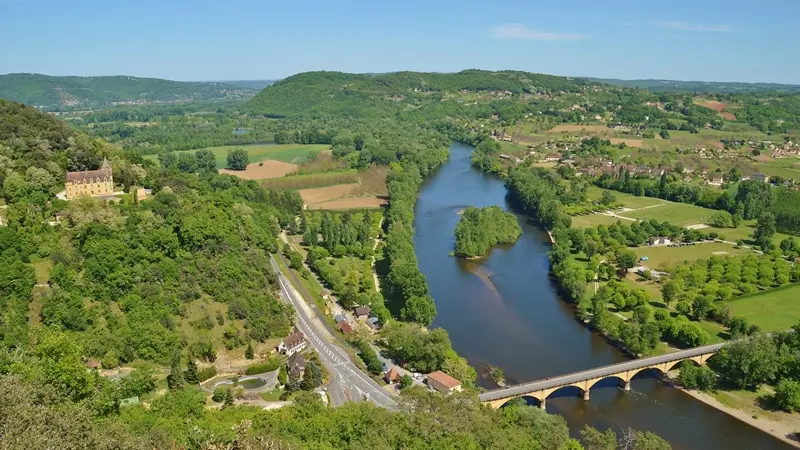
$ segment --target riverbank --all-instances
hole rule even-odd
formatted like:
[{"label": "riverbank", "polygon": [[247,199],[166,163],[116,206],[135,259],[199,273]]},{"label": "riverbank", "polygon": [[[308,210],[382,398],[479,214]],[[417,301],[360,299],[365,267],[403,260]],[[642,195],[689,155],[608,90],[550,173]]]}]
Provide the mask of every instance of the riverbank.
[{"label": "riverbank", "polygon": [[[726,405],[711,395],[703,392],[682,388],[678,386],[673,386],[677,389],[689,396],[731,416],[763,432],[771,435],[797,448],[800,448],[800,442],[789,437],[798,432],[798,428],[786,423],[774,420],[757,415],[752,414],[743,410]],[[763,413],[767,412],[759,409]]]}]

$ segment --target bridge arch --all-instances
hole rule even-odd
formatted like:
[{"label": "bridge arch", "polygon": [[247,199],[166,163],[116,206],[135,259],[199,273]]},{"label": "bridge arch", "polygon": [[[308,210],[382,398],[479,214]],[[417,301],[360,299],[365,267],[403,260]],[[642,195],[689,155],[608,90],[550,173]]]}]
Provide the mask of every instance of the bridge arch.
[{"label": "bridge arch", "polygon": [[602,378],[597,379],[593,381],[588,385],[588,389],[592,389],[595,385],[603,381],[611,379],[617,379],[618,383],[624,383],[629,380],[625,380],[622,375],[617,374],[613,374],[615,375],[609,375]]},{"label": "bridge arch", "polygon": [[546,393],[544,397],[545,400],[552,397],[556,392],[563,391],[568,389],[577,390],[578,396],[582,396],[584,394],[585,390],[583,387],[576,384],[566,385],[557,387],[553,389]]},{"label": "bridge arch", "polygon": [[685,359],[677,361],[670,363],[667,367],[667,372],[671,371],[676,367],[685,362],[690,361],[696,366],[700,366],[705,365],[705,361],[701,362],[693,358],[688,358],[690,359]]}]

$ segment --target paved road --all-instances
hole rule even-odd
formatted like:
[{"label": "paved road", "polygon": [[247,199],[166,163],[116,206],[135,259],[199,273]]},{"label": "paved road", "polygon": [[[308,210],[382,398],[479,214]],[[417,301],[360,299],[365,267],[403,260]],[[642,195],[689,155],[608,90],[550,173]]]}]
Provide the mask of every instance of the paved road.
[{"label": "paved road", "polygon": [[318,352],[323,362],[331,375],[331,381],[328,386],[328,391],[334,406],[339,406],[349,400],[360,401],[365,397],[377,405],[386,408],[393,408],[397,405],[394,398],[377,383],[359,369],[344,350],[334,343],[335,339],[309,305],[287,280],[271,256],[271,265],[277,274],[282,294],[287,301],[293,305],[297,312],[297,319],[296,324],[311,344]]},{"label": "paved road", "polygon": [[719,350],[725,343],[719,343],[680,351],[663,355],[638,359],[587,370],[549,378],[485,392],[479,396],[482,401],[489,401],[524,394],[535,391],[582,381],[593,378],[602,377],[629,370],[633,370],[652,365],[691,357]]}]

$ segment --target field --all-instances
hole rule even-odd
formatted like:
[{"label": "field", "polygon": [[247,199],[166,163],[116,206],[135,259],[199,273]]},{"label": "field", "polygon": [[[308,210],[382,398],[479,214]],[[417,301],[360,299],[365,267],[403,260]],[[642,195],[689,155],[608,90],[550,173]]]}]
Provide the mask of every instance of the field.
[{"label": "field", "polygon": [[787,330],[800,321],[800,284],[792,284],[783,287],[753,294],[736,299],[729,303],[732,313],[736,316],[744,317],[749,323],[757,325],[765,332]]},{"label": "field", "polygon": [[[616,191],[609,191],[615,198],[627,208],[633,209],[637,209],[665,203],[668,203],[666,201],[650,197],[640,196],[636,196],[629,194]],[[589,200],[598,200],[601,196],[604,189],[594,186],[589,186],[587,193]]]},{"label": "field", "polygon": [[715,242],[699,243],[692,246],[678,247],[659,246],[655,247],[644,246],[631,248],[640,258],[644,256],[648,256],[648,261],[643,261],[642,264],[648,267],[659,270],[667,270],[681,262],[686,261],[694,261],[700,259],[709,258],[715,254],[722,256],[732,256],[738,254],[743,254],[751,252],[747,249],[736,249],[733,245],[724,243]]},{"label": "field", "polygon": [[262,182],[262,185],[269,188],[282,189],[302,189],[315,188],[343,184],[357,183],[359,180],[359,174],[354,170],[347,170],[343,171],[305,174],[306,175],[292,175],[269,179]]},{"label": "field", "polygon": [[800,158],[789,157],[791,158],[768,159],[770,160],[758,163],[757,168],[764,173],[771,176],[779,176],[785,178],[791,178],[796,180],[800,179]]},{"label": "field", "polygon": [[572,216],[572,227],[577,228],[586,228],[598,225],[610,225],[614,224],[618,221],[625,223],[630,221],[627,221],[603,214],[587,214],[589,215]]},{"label": "field", "polygon": [[665,202],[662,205],[626,212],[619,215],[639,220],[643,220],[654,219],[660,221],[667,221],[680,226],[685,226],[693,224],[704,224],[709,216],[715,213],[715,211],[697,206],[683,203]]},{"label": "field", "polygon": [[563,132],[572,133],[578,132],[595,133],[599,133],[610,132],[609,128],[604,125],[584,125],[564,124],[560,124],[547,131],[549,133],[559,133]]},{"label": "field", "polygon": [[387,203],[386,177],[388,173],[388,168],[374,165],[367,170],[353,174],[356,178],[355,182],[299,190],[307,209],[343,210],[369,208],[379,208]]},{"label": "field", "polygon": [[[212,151],[215,156],[217,169],[224,169],[227,165],[227,155],[229,150],[236,149],[244,149],[248,151],[250,162],[258,162],[266,160],[276,160],[291,163],[298,163],[302,162],[310,156],[330,148],[330,146],[314,144],[310,145],[292,144],[286,144],[284,145],[251,145],[211,147],[206,149]],[[146,158],[158,161],[157,155],[147,155]],[[189,152],[193,153],[198,150],[186,150],[175,153]]]},{"label": "field", "polygon": [[726,110],[730,107],[724,103],[717,101],[700,99],[692,102],[697,105],[717,111],[723,119],[731,121],[736,121],[736,116]]},{"label": "field", "polygon": [[639,139],[619,138],[609,138],[610,142],[615,145],[619,144],[624,143],[629,147],[633,147],[637,148],[643,146],[643,140]]},{"label": "field", "polygon": [[244,171],[240,171],[224,169],[220,169],[218,173],[232,175],[247,180],[258,180],[274,178],[280,178],[297,170],[297,165],[276,160],[268,160],[249,164]]}]

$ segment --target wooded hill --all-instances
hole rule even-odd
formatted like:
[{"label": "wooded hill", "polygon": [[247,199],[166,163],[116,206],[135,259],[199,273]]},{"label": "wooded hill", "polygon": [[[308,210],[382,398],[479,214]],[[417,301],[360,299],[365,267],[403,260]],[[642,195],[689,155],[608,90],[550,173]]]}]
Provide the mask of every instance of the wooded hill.
[{"label": "wooded hill", "polygon": [[182,82],[159,79],[122,76],[81,77],[71,76],[58,77],[39,74],[18,74],[0,75],[0,98],[21,102],[47,110],[59,110],[67,108],[107,107],[115,104],[139,102],[147,103],[233,99],[245,99],[251,97],[257,89],[244,86],[217,82]]},{"label": "wooded hill", "polygon": [[800,85],[772,83],[717,82],[713,81],[687,81],[652,79],[639,79],[633,80],[588,78],[593,81],[617,86],[644,89],[657,92],[687,92],[717,94],[750,93],[778,92],[787,93],[800,93]]}]

